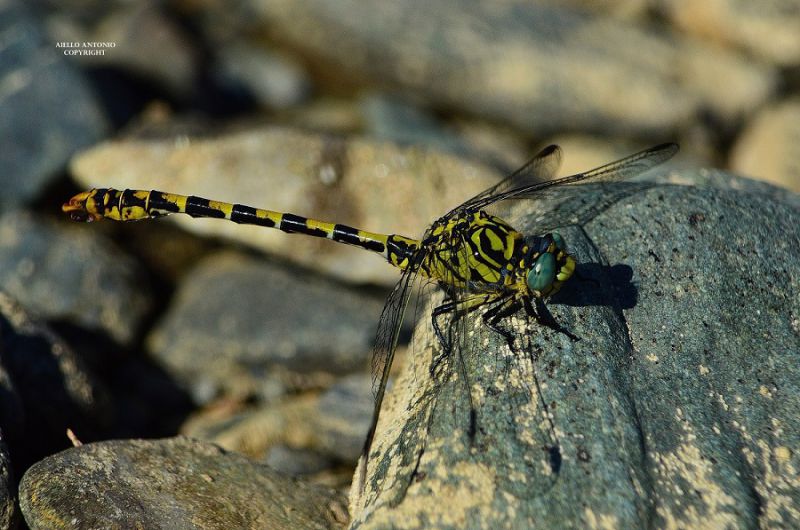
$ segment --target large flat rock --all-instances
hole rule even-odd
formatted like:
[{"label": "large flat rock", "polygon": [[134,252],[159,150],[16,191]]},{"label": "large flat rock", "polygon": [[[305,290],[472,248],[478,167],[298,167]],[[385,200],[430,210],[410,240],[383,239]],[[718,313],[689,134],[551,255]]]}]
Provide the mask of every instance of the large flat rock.
[{"label": "large flat rock", "polygon": [[[433,379],[428,370],[432,353],[438,349],[424,320],[417,330],[410,366],[394,387],[378,426],[376,442],[368,461],[365,495],[352,494],[354,528],[566,528],[610,525],[617,528],[796,527],[800,492],[798,452],[800,381],[796,360],[800,345],[800,209],[764,193],[723,188],[623,183],[605,189],[619,198],[582,229],[570,226],[560,231],[580,263],[576,277],[547,305],[556,320],[578,337],[578,341],[517,315],[503,323],[515,329],[515,350],[473,316],[461,345],[470,392],[477,411],[477,433],[472,439],[467,435],[469,412],[464,379],[452,358],[442,376]],[[509,220],[522,232],[538,233],[533,216],[520,213]],[[578,201],[592,204],[598,190],[587,189]]]}]

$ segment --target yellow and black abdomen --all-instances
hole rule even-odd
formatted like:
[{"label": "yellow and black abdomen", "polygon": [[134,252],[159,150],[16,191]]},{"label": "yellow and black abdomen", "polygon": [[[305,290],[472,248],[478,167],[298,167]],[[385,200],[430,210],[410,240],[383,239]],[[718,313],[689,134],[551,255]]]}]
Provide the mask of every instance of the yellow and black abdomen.
[{"label": "yellow and black abdomen", "polygon": [[274,228],[287,233],[297,233],[324,238],[358,247],[381,254],[392,264],[402,269],[409,266],[420,246],[419,241],[399,235],[387,235],[360,230],[346,225],[321,221],[289,213],[284,213],[238,204],[152,190],[118,190],[111,188],[97,188],[74,196],[61,208],[75,220],[92,221],[106,218],[118,221],[131,221],[159,217],[175,213],[187,214],[193,217],[226,219],[238,223]]}]

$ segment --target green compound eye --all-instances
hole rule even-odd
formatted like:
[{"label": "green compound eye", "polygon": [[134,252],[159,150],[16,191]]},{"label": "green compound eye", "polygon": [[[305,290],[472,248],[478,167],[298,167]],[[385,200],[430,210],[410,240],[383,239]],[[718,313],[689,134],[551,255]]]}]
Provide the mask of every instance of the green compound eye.
[{"label": "green compound eye", "polygon": [[557,247],[562,250],[566,250],[566,245],[564,240],[560,234],[555,232],[551,234],[551,236]]},{"label": "green compound eye", "polygon": [[546,290],[553,282],[555,278],[556,268],[556,260],[552,253],[547,252],[539,256],[527,276],[527,283],[530,290],[540,292]]}]

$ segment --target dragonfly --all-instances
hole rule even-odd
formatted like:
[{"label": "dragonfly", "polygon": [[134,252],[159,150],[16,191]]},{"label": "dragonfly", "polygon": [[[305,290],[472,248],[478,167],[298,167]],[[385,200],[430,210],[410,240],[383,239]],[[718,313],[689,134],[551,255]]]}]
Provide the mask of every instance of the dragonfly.
[{"label": "dragonfly", "polygon": [[[554,179],[563,158],[562,149],[554,144],[546,147],[521,167],[499,182],[456,207],[434,221],[419,239],[396,234],[374,233],[340,224],[321,221],[297,215],[202,198],[158,191],[104,188],[97,188],[74,195],[62,208],[73,220],[88,222],[102,219],[133,221],[180,213],[196,217],[216,218],[324,238],[375,252],[401,271],[400,279],[390,293],[380,316],[372,358],[374,406],[369,430],[363,447],[358,490],[363,492],[369,459],[405,312],[418,276],[438,285],[444,293],[444,300],[431,311],[430,321],[440,349],[432,358],[430,369],[432,376],[450,359],[463,327],[453,336],[453,323],[476,310],[482,310],[482,322],[513,345],[514,333],[500,324],[503,320],[523,309],[540,323],[576,339],[569,331],[559,325],[546,310],[543,301],[556,293],[575,274],[577,261],[556,229],[564,223],[558,216],[547,217],[535,226],[535,233],[526,235],[492,212],[499,204],[522,199],[549,201],[562,192],[580,192],[585,184],[613,182],[628,179],[670,159],[678,150],[678,144],[664,143],[586,172]],[[468,434],[475,437],[476,414],[467,384],[470,405]]]}]

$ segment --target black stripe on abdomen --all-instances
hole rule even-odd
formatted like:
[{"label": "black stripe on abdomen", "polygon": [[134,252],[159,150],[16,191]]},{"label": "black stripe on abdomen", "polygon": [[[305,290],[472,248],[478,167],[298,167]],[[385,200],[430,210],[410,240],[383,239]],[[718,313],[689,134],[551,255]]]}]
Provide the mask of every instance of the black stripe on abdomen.
[{"label": "black stripe on abdomen", "polygon": [[135,195],[135,190],[127,189],[121,193],[121,197],[120,204],[124,207],[138,207],[144,210],[147,202],[143,199],[139,198]]},{"label": "black stripe on abdomen", "polygon": [[327,238],[328,233],[322,229],[309,227],[307,223],[308,219],[304,217],[287,213],[282,215],[281,222],[279,228],[282,231],[289,233],[301,233],[317,237]]},{"label": "black stripe on abdomen", "polygon": [[371,240],[363,241],[359,235],[359,231],[356,229],[346,225],[336,224],[334,227],[331,239],[335,241],[353,245],[372,251],[383,253],[385,249],[384,244],[378,241]]},{"label": "black stripe on abdomen", "polygon": [[209,206],[210,200],[195,196],[188,196],[186,203],[185,213],[193,217],[225,218],[225,213]]},{"label": "black stripe on abdomen", "polygon": [[275,223],[272,219],[265,217],[259,217],[257,214],[257,209],[252,207],[240,204],[234,204],[231,213],[230,220],[237,223],[261,226],[273,228],[275,227]]},{"label": "black stripe on abdomen", "polygon": [[149,211],[156,210],[162,212],[178,213],[180,210],[179,206],[173,202],[165,199],[162,192],[153,190],[149,193],[148,209]]}]

